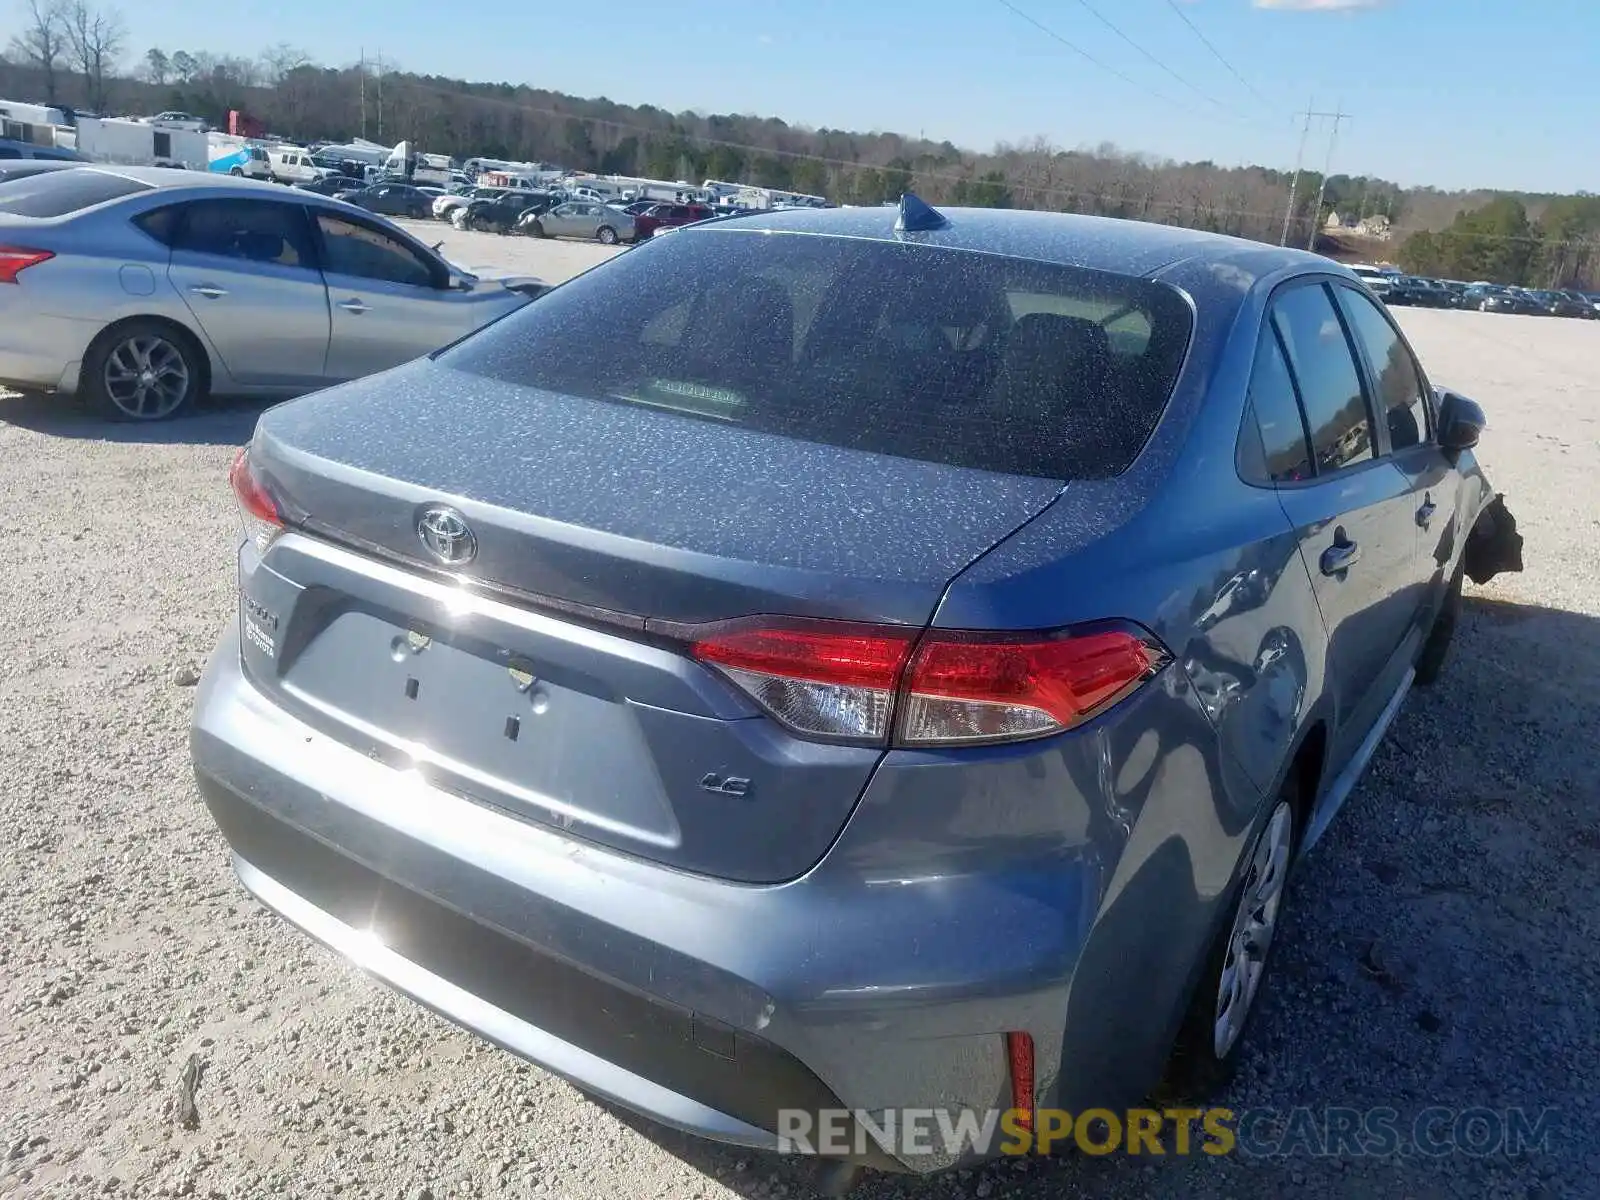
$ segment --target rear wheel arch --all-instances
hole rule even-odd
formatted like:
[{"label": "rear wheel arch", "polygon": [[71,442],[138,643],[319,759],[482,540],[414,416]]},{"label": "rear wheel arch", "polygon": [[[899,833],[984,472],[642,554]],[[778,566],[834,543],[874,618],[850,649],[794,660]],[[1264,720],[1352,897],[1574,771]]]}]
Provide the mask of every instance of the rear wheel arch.
[{"label": "rear wheel arch", "polygon": [[[192,355],[201,378],[194,398],[201,401],[209,395],[217,371],[209,346],[204,338],[181,322],[167,316],[152,314],[136,314],[113,321],[102,329],[90,342],[81,361],[86,366],[106,344],[135,325],[161,326]],[[80,374],[78,390],[82,396],[94,383]]]}]

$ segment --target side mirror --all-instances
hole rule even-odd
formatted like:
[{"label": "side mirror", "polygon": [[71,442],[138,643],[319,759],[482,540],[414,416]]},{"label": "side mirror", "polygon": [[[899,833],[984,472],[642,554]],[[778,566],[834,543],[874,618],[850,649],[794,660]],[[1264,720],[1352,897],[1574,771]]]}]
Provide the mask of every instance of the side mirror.
[{"label": "side mirror", "polygon": [[1439,439],[1441,447],[1448,453],[1458,453],[1476,446],[1487,423],[1483,409],[1475,402],[1454,392],[1444,392],[1442,397],[1439,415]]},{"label": "side mirror", "polygon": [[462,291],[471,291],[478,281],[478,277],[472,273],[453,267],[449,270],[447,286],[449,290]]}]

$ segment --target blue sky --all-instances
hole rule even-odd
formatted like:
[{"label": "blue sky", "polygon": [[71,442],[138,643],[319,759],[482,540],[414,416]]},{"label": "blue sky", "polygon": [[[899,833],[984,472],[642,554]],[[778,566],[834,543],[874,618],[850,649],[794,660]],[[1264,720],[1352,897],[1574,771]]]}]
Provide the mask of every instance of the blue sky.
[{"label": "blue sky", "polygon": [[[814,126],[922,133],[975,149],[1042,136],[1067,148],[1108,143],[1165,157],[1292,166],[1298,140],[1297,109],[1341,106],[1355,118],[1342,132],[1334,170],[1449,188],[1479,186],[1568,191],[1600,188],[1595,125],[1600,116],[1600,0],[768,0],[676,4],[653,0],[290,0],[232,8],[215,20],[201,19],[193,0],[130,0],[122,6],[135,54],[151,45],[246,55],[285,40],[332,64],[381,55],[409,70],[538,86],[679,110],[759,113]],[[1012,10],[1019,9],[1112,70],[1101,70]],[[1176,4],[1247,82],[1237,79],[1182,21]],[[1314,132],[1308,162],[1320,166],[1326,138]],[[1137,50],[1095,17],[1090,5],[1137,44]]]}]

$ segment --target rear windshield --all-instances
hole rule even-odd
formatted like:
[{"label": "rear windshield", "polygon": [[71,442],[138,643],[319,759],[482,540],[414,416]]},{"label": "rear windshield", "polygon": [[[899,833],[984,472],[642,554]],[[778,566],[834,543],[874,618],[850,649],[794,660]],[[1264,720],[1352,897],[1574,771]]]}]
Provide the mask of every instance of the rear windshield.
[{"label": "rear windshield", "polygon": [[118,175],[87,169],[66,169],[0,182],[0,213],[36,218],[50,218],[68,215],[99,204],[150,189],[151,185]]},{"label": "rear windshield", "polygon": [[870,240],[765,232],[735,227],[678,233],[646,244],[570,282],[440,356],[450,367],[500,380],[626,405],[639,405],[814,442],[960,466],[1062,479],[1108,477],[1127,469],[1159,419],[1181,366],[1192,326],[1188,303],[1175,290],[1148,280],[994,255]]}]

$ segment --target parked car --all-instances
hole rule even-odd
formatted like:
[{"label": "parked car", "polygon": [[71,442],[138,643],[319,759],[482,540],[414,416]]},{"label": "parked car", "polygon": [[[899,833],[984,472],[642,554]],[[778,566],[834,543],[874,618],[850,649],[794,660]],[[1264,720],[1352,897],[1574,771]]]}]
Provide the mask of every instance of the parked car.
[{"label": "parked car", "polygon": [[363,190],[367,185],[361,180],[353,177],[340,175],[331,175],[316,180],[292,185],[297,189],[323,196],[332,197],[345,193]]},{"label": "parked car", "polygon": [[531,280],[484,281],[461,271],[388,221],[308,192],[208,173],[82,166],[0,184],[0,380],[11,386],[81,395],[112,420],[152,421],[176,415],[209,393],[286,397],[387,368],[437,348],[525,304],[543,285]]},{"label": "parked car", "polygon": [[[690,1133],[776,1149],[780,1110],[1125,1109],[1163,1076],[1187,1098],[1217,1085],[1237,1061],[1281,925],[1289,874],[1349,797],[1413,683],[1437,681],[1457,622],[1461,582],[1519,565],[1515,526],[1473,455],[1485,415],[1470,399],[1431,387],[1397,326],[1353,274],[1319,256],[1158,225],[1036,212],[966,209],[947,217],[908,197],[900,209],[793,210],[683,228],[589,271],[434,357],[265,412],[230,475],[246,527],[238,559],[241,618],[224,634],[196,695],[191,743],[196,778],[245,886],[269,907],[431,1009],[617,1103]],[[952,1160],[864,1142],[879,1166],[925,1172]]]},{"label": "parked car", "polygon": [[639,241],[652,236],[657,230],[685,225],[712,218],[716,213],[709,206],[698,204],[657,204],[643,213],[634,217],[635,236]]},{"label": "parked car", "polygon": [[460,229],[509,233],[517,228],[519,218],[530,210],[542,211],[550,205],[549,198],[538,193],[510,189],[490,198],[476,198],[454,209],[450,215],[451,224]]},{"label": "parked car", "polygon": [[473,199],[489,199],[505,193],[508,189],[487,186],[460,189],[435,198],[432,205],[432,215],[437,219],[450,219],[456,210],[463,207]]},{"label": "parked car", "polygon": [[524,225],[525,232],[534,237],[575,237],[595,240],[608,245],[637,240],[636,219],[620,209],[592,201],[575,200],[559,204]]},{"label": "parked car", "polygon": [[1529,294],[1542,313],[1546,315],[1571,318],[1588,316],[1589,307],[1573,299],[1563,292],[1551,290],[1531,290]]},{"label": "parked car", "polygon": [[1387,301],[1392,291],[1395,277],[1392,273],[1373,266],[1358,264],[1350,268],[1369,289],[1381,299]]},{"label": "parked car", "polygon": [[1449,293],[1450,305],[1456,308],[1468,307],[1466,300],[1466,293],[1470,285],[1463,281],[1445,280],[1442,283]]},{"label": "parked car", "polygon": [[39,162],[86,163],[88,159],[74,150],[49,146],[38,145],[30,142],[7,138],[0,138],[0,164],[20,161]]},{"label": "parked car", "polygon": [[384,183],[371,187],[337,193],[334,198],[382,215],[425,219],[431,216],[434,198],[414,186],[392,183]]},{"label": "parked car", "polygon": [[1390,305],[1406,305],[1437,308],[1450,307],[1453,301],[1452,293],[1439,282],[1428,278],[1412,276],[1400,276],[1392,280],[1387,301]]},{"label": "parked car", "polygon": [[1562,293],[1579,308],[1579,315],[1586,319],[1600,319],[1600,305],[1597,305],[1593,298],[1579,291],[1568,289]]},{"label": "parked car", "polygon": [[1463,296],[1464,306],[1483,312],[1521,313],[1526,307],[1524,301],[1509,288],[1495,284],[1475,283],[1467,288]]}]

